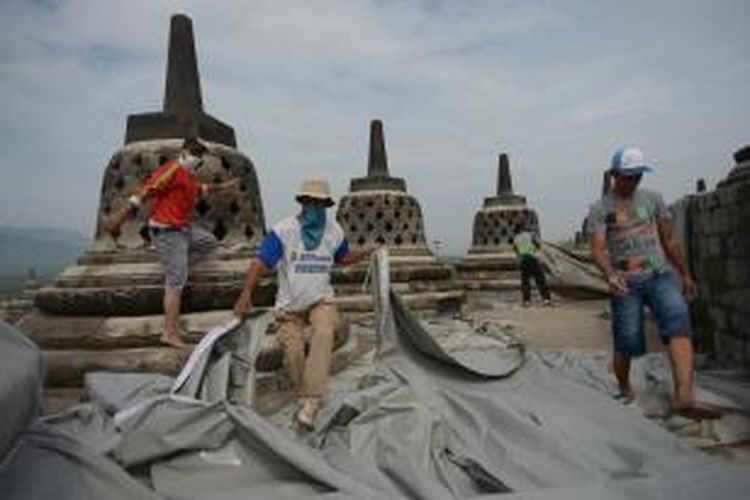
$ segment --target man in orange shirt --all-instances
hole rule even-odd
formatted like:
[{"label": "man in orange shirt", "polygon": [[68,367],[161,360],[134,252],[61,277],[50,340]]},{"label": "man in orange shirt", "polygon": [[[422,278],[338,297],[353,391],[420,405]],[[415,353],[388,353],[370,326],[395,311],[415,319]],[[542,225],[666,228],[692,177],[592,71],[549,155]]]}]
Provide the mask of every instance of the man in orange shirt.
[{"label": "man in orange shirt", "polygon": [[[182,289],[186,285],[188,270],[188,252],[206,254],[215,248],[217,241],[213,234],[195,225],[190,223],[197,196],[207,194],[209,188],[208,184],[198,183],[194,175],[195,171],[202,163],[207,147],[194,138],[185,138],[178,159],[169,161],[156,169],[142,187],[128,200],[129,204],[124,213],[132,213],[148,199],[153,199],[148,222],[153,242],[165,271],[165,286],[163,305],[165,317],[164,330],[160,339],[163,344],[174,347],[185,347],[179,329],[179,321]],[[119,227],[128,217],[116,217],[107,230],[113,234],[119,233]],[[225,189],[235,182],[209,186],[211,190]]]}]

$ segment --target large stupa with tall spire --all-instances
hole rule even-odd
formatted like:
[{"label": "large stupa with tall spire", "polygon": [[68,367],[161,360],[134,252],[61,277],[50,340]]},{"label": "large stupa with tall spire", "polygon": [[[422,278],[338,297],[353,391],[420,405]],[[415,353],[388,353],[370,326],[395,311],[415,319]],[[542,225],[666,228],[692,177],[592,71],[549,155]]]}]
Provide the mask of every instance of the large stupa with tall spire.
[{"label": "large stupa with tall spire", "polygon": [[[123,225],[116,239],[104,230],[105,221],[152,171],[168,160],[177,157],[184,137],[197,137],[208,146],[208,151],[196,175],[201,182],[219,183],[237,179],[238,189],[234,194],[210,195],[197,199],[193,221],[215,235],[219,241],[219,248],[202,261],[191,266],[188,284],[184,292],[182,325],[187,338],[194,340],[221,317],[215,310],[231,309],[249,259],[266,231],[260,189],[253,162],[237,148],[233,128],[204,112],[191,18],[179,13],[171,18],[163,109],[159,112],[132,115],[128,117],[123,147],[113,154],[104,168],[94,243],[75,264],[64,269],[51,284],[38,290],[35,297],[36,310],[21,319],[18,326],[42,347],[47,369],[47,387],[64,391],[81,386],[85,373],[93,370],[174,372],[180,365],[185,353],[159,346],[158,337],[161,331],[163,272],[150,239],[146,214],[143,210]],[[273,284],[265,283],[258,296],[258,303],[271,303]]]}]

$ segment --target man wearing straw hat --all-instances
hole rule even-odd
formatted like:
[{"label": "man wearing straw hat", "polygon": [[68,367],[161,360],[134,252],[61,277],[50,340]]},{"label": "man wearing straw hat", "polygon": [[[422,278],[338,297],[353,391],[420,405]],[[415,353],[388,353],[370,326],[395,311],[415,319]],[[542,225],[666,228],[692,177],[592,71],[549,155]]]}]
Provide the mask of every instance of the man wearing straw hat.
[{"label": "man wearing straw hat", "polygon": [[[303,180],[295,199],[302,207],[297,215],[286,217],[276,224],[263,240],[245,275],[242,292],[235,304],[235,315],[246,316],[252,307],[252,294],[259,277],[269,270],[276,268],[278,280],[275,308],[279,325],[278,336],[284,352],[284,363],[298,398],[298,409],[295,417],[299,426],[307,431],[314,428],[315,417],[328,379],[331,361],[334,331],[339,319],[329,274],[334,263],[344,265],[355,263],[369,255],[369,251],[351,249],[339,224],[325,212],[334,204],[327,181],[319,179]],[[305,359],[304,330],[308,323],[312,328],[308,357]]]}]

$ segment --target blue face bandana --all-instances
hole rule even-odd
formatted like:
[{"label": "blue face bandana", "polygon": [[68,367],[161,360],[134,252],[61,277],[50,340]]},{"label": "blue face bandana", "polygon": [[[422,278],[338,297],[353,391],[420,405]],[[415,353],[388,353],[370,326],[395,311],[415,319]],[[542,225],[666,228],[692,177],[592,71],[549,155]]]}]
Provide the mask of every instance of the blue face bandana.
[{"label": "blue face bandana", "polygon": [[302,210],[298,216],[298,220],[301,226],[301,236],[305,250],[310,251],[318,247],[322,239],[326,222],[326,207],[309,204],[303,204]]}]

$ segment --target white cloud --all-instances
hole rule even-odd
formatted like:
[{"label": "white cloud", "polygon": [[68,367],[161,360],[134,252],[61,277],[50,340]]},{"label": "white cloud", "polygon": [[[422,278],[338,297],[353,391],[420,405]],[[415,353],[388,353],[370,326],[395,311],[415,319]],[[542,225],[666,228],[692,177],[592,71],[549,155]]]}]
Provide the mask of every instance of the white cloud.
[{"label": "white cloud", "polygon": [[103,170],[111,154],[122,145],[127,114],[159,110],[163,91],[169,14],[182,10],[193,17],[206,110],[236,129],[240,148],[256,162],[268,223],[291,210],[292,193],[305,171],[327,172],[339,196],[347,191],[349,178],[365,175],[369,119],[383,118],[392,175],[406,178],[410,191],[421,200],[430,237],[443,240],[448,251],[461,252],[469,245],[473,213],[494,190],[498,152],[510,152],[515,186],[539,210],[547,237],[558,238],[572,234],[600,184],[600,172],[613,148],[624,142],[639,144],[666,166],[650,182],[671,199],[692,188],[698,174],[707,177],[710,184],[725,175],[730,152],[748,141],[744,128],[750,98],[748,52],[750,38],[743,24],[750,10],[746,2],[599,2],[453,1],[241,0],[179,2],[67,0],[30,3],[12,0],[0,5],[0,144],[4,157],[0,164],[0,223],[51,224],[91,231]]}]

